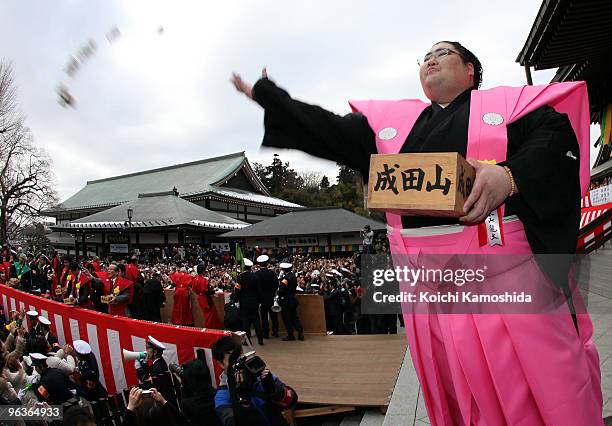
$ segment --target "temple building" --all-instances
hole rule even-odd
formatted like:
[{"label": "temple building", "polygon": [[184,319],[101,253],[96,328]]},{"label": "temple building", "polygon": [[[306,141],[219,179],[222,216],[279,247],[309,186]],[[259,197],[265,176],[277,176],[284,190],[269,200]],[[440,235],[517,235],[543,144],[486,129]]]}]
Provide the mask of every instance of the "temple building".
[{"label": "temple building", "polygon": [[58,205],[43,213],[56,219],[50,239],[53,245],[62,252],[98,254],[125,253],[129,250],[188,244],[207,244],[217,241],[224,241],[216,236],[230,230],[236,230],[272,217],[298,209],[302,206],[273,197],[252,169],[243,151],[233,154],[91,181],[79,191]]}]

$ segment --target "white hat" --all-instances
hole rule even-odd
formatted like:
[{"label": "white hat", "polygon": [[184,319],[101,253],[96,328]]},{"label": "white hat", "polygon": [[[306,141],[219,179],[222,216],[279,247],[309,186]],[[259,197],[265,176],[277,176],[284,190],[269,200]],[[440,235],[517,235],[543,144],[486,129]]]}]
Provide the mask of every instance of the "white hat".
[{"label": "white hat", "polygon": [[38,312],[34,310],[31,310],[26,312],[26,314],[29,316],[36,317],[38,316]]},{"label": "white hat", "polygon": [[76,352],[81,355],[86,355],[90,353],[91,353],[91,346],[86,341],[82,340],[76,340],[73,342],[73,346]]},{"label": "white hat", "polygon": [[41,315],[41,316],[38,317],[38,321],[43,324],[46,325],[51,325],[51,323],[49,319]]},{"label": "white hat", "polygon": [[250,259],[244,258],[243,261],[244,261],[244,265],[249,267],[254,265],[253,264],[253,263]]},{"label": "white hat", "polygon": [[151,336],[148,336],[148,345],[154,347],[154,348],[162,350],[162,351],[166,349],[166,347],[160,342],[156,339]]},{"label": "white hat", "polygon": [[320,271],[317,269],[316,269],[311,273],[311,277],[318,277],[320,275]]},{"label": "white hat", "polygon": [[268,261],[269,259],[269,257],[267,255],[263,254],[259,256],[258,256],[256,260],[259,263],[263,263]]},{"label": "white hat", "polygon": [[46,360],[48,357],[42,354],[38,353],[30,353],[30,357],[32,361],[34,364],[38,363],[42,363],[42,361]]},{"label": "white hat", "polygon": [[280,263],[280,265],[279,265],[281,269],[288,269],[292,268],[292,264],[291,263],[283,262],[284,263]]}]

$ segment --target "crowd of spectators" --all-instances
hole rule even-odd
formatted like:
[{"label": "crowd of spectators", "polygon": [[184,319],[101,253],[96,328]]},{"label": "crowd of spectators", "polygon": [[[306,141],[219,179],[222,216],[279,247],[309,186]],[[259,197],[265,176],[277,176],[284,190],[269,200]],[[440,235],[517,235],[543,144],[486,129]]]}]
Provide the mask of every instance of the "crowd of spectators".
[{"label": "crowd of spectators", "polygon": [[[230,252],[190,245],[183,247],[149,249],[121,259],[90,257],[78,258],[68,255],[36,255],[23,251],[3,250],[0,271],[0,284],[10,285],[43,296],[90,309],[152,321],[162,322],[160,311],[166,302],[164,289],[175,289],[174,312],[169,322],[181,325],[194,325],[188,296],[191,291],[204,297],[218,292],[233,293],[239,276],[243,267]],[[319,294],[324,300],[326,324],[329,333],[344,334],[396,333],[397,318],[392,315],[366,315],[361,310],[362,287],[360,281],[360,254],[340,255],[331,258],[315,254],[291,254],[282,249],[264,250],[256,247],[245,250],[244,258],[254,260],[263,253],[269,256],[269,266],[277,275],[281,276],[280,263],[291,262],[297,281],[297,294]],[[232,317],[232,310],[227,306],[228,317],[223,327],[236,331],[240,329],[239,321]],[[193,279],[199,275],[203,277],[205,288],[196,288]],[[257,272],[258,267],[256,262],[252,272]],[[229,303],[234,299],[228,296],[225,301]]]}]

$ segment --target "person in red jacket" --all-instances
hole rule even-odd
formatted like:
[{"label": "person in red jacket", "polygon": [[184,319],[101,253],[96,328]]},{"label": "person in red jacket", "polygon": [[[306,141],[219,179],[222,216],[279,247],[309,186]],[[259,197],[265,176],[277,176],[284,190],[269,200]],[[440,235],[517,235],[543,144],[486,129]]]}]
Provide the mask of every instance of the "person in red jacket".
[{"label": "person in red jacket", "polygon": [[137,265],[137,260],[138,260],[136,256],[132,256],[128,261],[128,262],[125,269],[125,278],[135,283],[138,279],[140,273],[139,269]]},{"label": "person in red jacket", "polygon": [[101,270],[101,265],[99,257],[95,256],[94,256],[93,260],[91,263],[93,267],[95,272],[100,272]]},{"label": "person in red jacket", "polygon": [[171,322],[177,325],[193,325],[194,323],[190,301],[190,288],[193,277],[187,273],[182,268],[181,272],[173,272],[169,277],[175,285],[174,303]]},{"label": "person in red jacket", "polygon": [[192,285],[193,290],[198,296],[198,302],[202,310],[204,318],[204,326],[207,328],[223,330],[223,324],[219,318],[213,300],[214,289],[209,284],[208,279],[203,276],[205,269],[204,263],[197,266],[197,275],[193,278]]},{"label": "person in red jacket", "polygon": [[58,271],[61,267],[61,271],[55,273],[53,278],[52,285],[52,290],[51,297],[55,299],[59,299],[63,298],[63,294],[56,294],[58,293],[57,289],[65,289],[67,284],[67,278],[69,274],[69,266],[72,261],[72,256],[66,254],[63,258],[63,267],[58,264]]},{"label": "person in red jacket", "polygon": [[112,315],[116,315],[125,317],[129,316],[127,306],[132,300],[133,295],[132,291],[133,287],[133,283],[125,278],[121,276],[119,265],[112,263],[108,268],[108,278],[106,278],[105,286],[106,294],[112,296],[108,306],[108,313]]},{"label": "person in red jacket", "polygon": [[0,257],[0,265],[2,265],[5,271],[6,277],[4,278],[8,281],[10,277],[11,255],[10,249],[9,248],[5,246],[2,250]]},{"label": "person in red jacket", "polygon": [[7,280],[7,271],[5,267],[1,262],[0,265],[0,285],[5,285]]}]

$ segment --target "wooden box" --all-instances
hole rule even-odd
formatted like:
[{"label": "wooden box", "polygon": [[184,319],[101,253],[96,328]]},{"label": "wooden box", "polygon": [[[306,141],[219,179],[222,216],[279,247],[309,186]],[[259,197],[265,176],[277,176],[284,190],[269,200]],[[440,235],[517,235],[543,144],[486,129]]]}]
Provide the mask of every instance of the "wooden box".
[{"label": "wooden box", "polygon": [[101,303],[104,303],[108,304],[113,298],[113,296],[111,295],[103,295],[105,296],[101,296]]},{"label": "wooden box", "polygon": [[475,177],[475,170],[459,153],[405,153],[403,154],[379,154],[371,156],[370,165],[367,208],[374,210],[389,212],[404,215],[417,215],[459,217],[464,215],[463,206],[472,189]]}]

